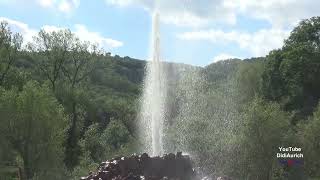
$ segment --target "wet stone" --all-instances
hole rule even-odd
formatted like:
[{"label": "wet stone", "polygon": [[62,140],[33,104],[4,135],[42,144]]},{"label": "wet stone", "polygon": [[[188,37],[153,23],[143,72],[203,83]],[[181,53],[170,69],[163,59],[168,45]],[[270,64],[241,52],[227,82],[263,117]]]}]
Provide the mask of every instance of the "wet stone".
[{"label": "wet stone", "polygon": [[180,151],[176,155],[171,153],[170,154],[166,154],[162,157],[151,157],[146,153],[144,153],[139,156],[135,155],[135,154],[129,157],[122,157],[114,158],[108,161],[102,162],[99,166],[96,172],[90,172],[88,176],[84,177],[81,177],[81,180],[132,180],[187,180],[195,178],[195,173],[192,167],[192,164],[189,156],[182,155]]}]

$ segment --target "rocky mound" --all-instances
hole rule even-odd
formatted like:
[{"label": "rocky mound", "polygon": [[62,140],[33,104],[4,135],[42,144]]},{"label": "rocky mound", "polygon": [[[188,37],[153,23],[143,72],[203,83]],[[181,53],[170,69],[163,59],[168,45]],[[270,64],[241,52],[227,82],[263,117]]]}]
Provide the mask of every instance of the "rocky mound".
[{"label": "rocky mound", "polygon": [[164,157],[151,157],[145,153],[139,156],[133,155],[130,157],[122,157],[111,159],[110,161],[102,162],[99,167],[97,172],[90,172],[89,176],[80,178],[83,180],[144,180],[158,180],[163,179],[174,180],[172,179],[187,180],[194,179],[195,175],[195,171],[193,170],[191,161],[189,156],[183,155],[180,151],[176,155],[171,153],[163,156]]}]

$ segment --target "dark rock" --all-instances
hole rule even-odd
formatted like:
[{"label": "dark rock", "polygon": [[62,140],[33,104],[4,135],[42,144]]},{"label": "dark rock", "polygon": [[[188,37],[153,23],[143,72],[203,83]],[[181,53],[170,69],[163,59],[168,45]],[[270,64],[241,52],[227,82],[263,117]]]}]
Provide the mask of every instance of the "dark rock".
[{"label": "dark rock", "polygon": [[226,176],[220,176],[222,177],[218,177],[217,180],[230,180],[232,179]]},{"label": "dark rock", "polygon": [[171,180],[175,179],[182,180],[187,180],[192,179],[195,175],[190,158],[184,155],[180,151],[176,155],[171,153],[163,156],[164,157],[150,157],[146,152],[139,156],[135,155],[128,157],[120,157],[114,158],[109,161],[102,162],[99,166],[96,173],[89,172],[89,176],[80,178],[83,180],[144,180]]}]

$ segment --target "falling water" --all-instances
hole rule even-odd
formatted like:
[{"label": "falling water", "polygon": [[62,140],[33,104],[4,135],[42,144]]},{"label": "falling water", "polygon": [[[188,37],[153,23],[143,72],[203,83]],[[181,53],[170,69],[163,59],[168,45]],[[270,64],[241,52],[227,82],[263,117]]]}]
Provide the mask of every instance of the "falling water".
[{"label": "falling water", "polygon": [[146,75],[144,83],[144,90],[143,95],[141,100],[140,121],[140,138],[146,146],[144,150],[146,150],[153,155],[161,155],[163,152],[163,126],[165,119],[165,112],[166,90],[167,91],[165,74],[163,69],[163,65],[160,59],[160,43],[159,20],[159,14],[154,12],[152,26],[151,59],[148,63],[146,69]]}]

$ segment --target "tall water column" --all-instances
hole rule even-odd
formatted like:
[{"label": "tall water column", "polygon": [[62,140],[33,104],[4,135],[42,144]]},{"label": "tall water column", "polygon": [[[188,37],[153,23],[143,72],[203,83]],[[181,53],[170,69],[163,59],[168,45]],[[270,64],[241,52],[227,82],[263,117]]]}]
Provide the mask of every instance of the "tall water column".
[{"label": "tall water column", "polygon": [[166,83],[166,78],[164,68],[160,58],[160,42],[159,19],[159,14],[155,12],[152,19],[151,55],[151,59],[148,61],[146,69],[146,74],[144,82],[144,87],[141,102],[139,121],[140,138],[145,145],[145,151],[155,156],[163,154],[163,127],[165,120],[165,114],[166,110],[165,107],[167,86]]}]

